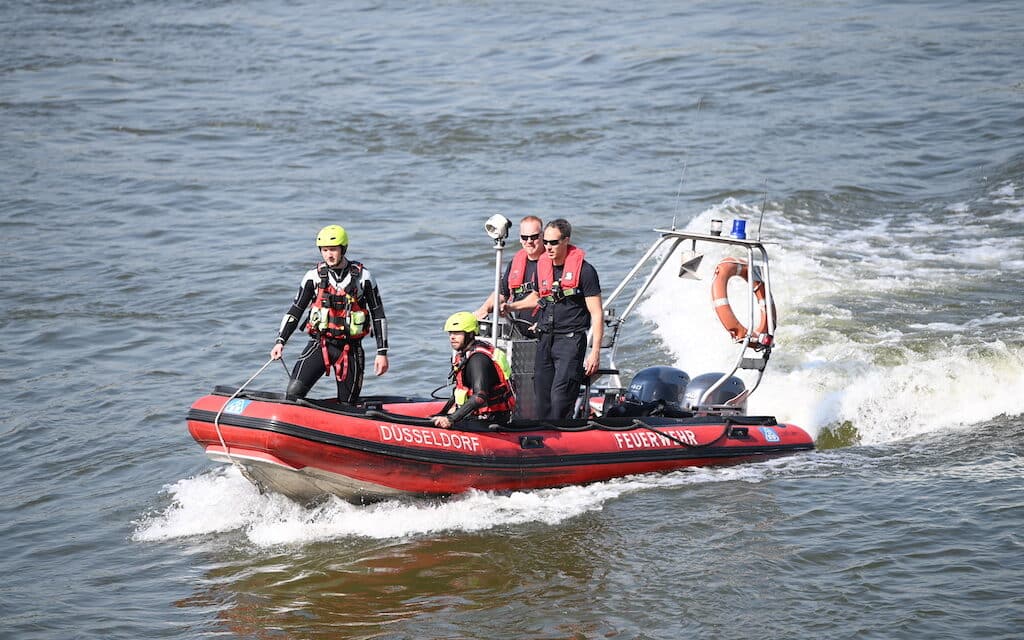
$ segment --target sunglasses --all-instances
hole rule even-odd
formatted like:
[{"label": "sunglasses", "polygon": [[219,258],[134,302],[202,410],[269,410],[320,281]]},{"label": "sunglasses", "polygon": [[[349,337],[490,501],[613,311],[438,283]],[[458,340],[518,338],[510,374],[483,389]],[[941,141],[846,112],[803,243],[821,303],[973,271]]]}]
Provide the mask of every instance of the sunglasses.
[{"label": "sunglasses", "polygon": [[522,242],[534,241],[540,238],[541,234],[539,233],[535,233],[537,234],[521,235],[520,237]]},{"label": "sunglasses", "polygon": [[542,241],[544,245],[551,246],[555,246],[562,242],[563,238],[558,238],[560,239],[548,240],[546,239]]}]

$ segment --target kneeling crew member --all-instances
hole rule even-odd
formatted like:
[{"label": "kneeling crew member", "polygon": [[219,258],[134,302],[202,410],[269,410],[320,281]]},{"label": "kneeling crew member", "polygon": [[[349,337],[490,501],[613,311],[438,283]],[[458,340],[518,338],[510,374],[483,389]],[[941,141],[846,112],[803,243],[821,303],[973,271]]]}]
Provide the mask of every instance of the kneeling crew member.
[{"label": "kneeling crew member", "polygon": [[509,422],[515,405],[515,398],[509,382],[511,368],[503,351],[476,337],[479,327],[476,317],[471,312],[461,311],[450,316],[443,327],[449,334],[449,338],[453,351],[451,376],[455,387],[453,395],[440,415],[431,418],[436,427],[449,428],[455,423],[470,417],[501,423]]}]

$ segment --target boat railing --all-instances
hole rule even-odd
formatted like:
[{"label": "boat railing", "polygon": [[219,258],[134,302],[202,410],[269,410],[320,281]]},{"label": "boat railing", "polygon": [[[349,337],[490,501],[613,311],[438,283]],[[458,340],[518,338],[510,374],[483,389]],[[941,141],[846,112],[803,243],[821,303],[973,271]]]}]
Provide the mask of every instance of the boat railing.
[{"label": "boat railing", "polygon": [[[699,242],[736,247],[745,252],[747,264],[747,290],[749,313],[746,324],[748,334],[736,341],[739,347],[737,357],[731,369],[725,373],[703,393],[698,406],[719,410],[740,404],[755,391],[760,384],[772,347],[771,341],[776,329],[776,317],[772,294],[768,255],[763,241],[671,229],[654,229],[660,236],[622,279],[604,303],[606,329],[602,347],[609,350],[609,369],[616,372],[611,375],[612,387],[623,388],[615,360],[618,335],[623,325],[631,316],[678,247],[689,240],[691,254],[689,268],[685,261],[680,270],[680,277],[692,276],[703,255],[695,253]],[[755,371],[756,378],[752,386],[722,405],[708,405],[707,400],[740,369]],[[765,300],[764,307],[767,323],[767,338],[755,334],[757,316],[760,308],[755,291],[758,281],[763,283]],[[642,271],[653,260],[654,266],[626,303],[621,313],[617,313],[613,304],[620,300]]]}]

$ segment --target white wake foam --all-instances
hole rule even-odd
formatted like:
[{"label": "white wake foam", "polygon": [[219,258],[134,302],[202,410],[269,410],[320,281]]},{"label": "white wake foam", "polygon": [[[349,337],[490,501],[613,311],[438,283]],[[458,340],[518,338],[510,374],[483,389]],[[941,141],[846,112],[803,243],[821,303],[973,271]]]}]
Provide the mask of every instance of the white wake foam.
[{"label": "white wake foam", "polygon": [[232,467],[225,466],[197,477],[181,480],[165,488],[171,502],[163,511],[149,515],[137,523],[133,538],[138,541],[162,541],[233,532],[240,532],[257,548],[351,538],[396,539],[433,536],[451,532],[482,531],[502,526],[532,523],[557,524],[587,512],[601,510],[609,501],[636,491],[722,481],[759,482],[792,462],[777,460],[762,464],[710,469],[694,469],[665,474],[634,476],[590,485],[503,494],[476,491],[442,500],[387,501],[361,507],[335,499],[308,509],[276,494],[262,495]]}]

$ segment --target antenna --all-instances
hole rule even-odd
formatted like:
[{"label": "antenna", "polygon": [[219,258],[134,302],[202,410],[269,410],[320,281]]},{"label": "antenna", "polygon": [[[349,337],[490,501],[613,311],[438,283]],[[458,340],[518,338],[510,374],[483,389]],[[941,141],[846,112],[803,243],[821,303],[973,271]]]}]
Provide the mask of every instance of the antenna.
[{"label": "antenna", "polygon": [[[689,149],[687,148],[678,186],[677,190],[676,205],[676,214],[678,217],[680,210],[680,198],[685,179],[686,170],[688,165],[688,161]],[[694,121],[699,115],[703,101],[703,95],[698,100]]]},{"label": "antenna", "polygon": [[757,231],[757,240],[760,241],[761,237],[761,228],[766,208],[767,198],[767,178],[765,178],[764,183],[764,193],[761,211],[760,214]]}]

